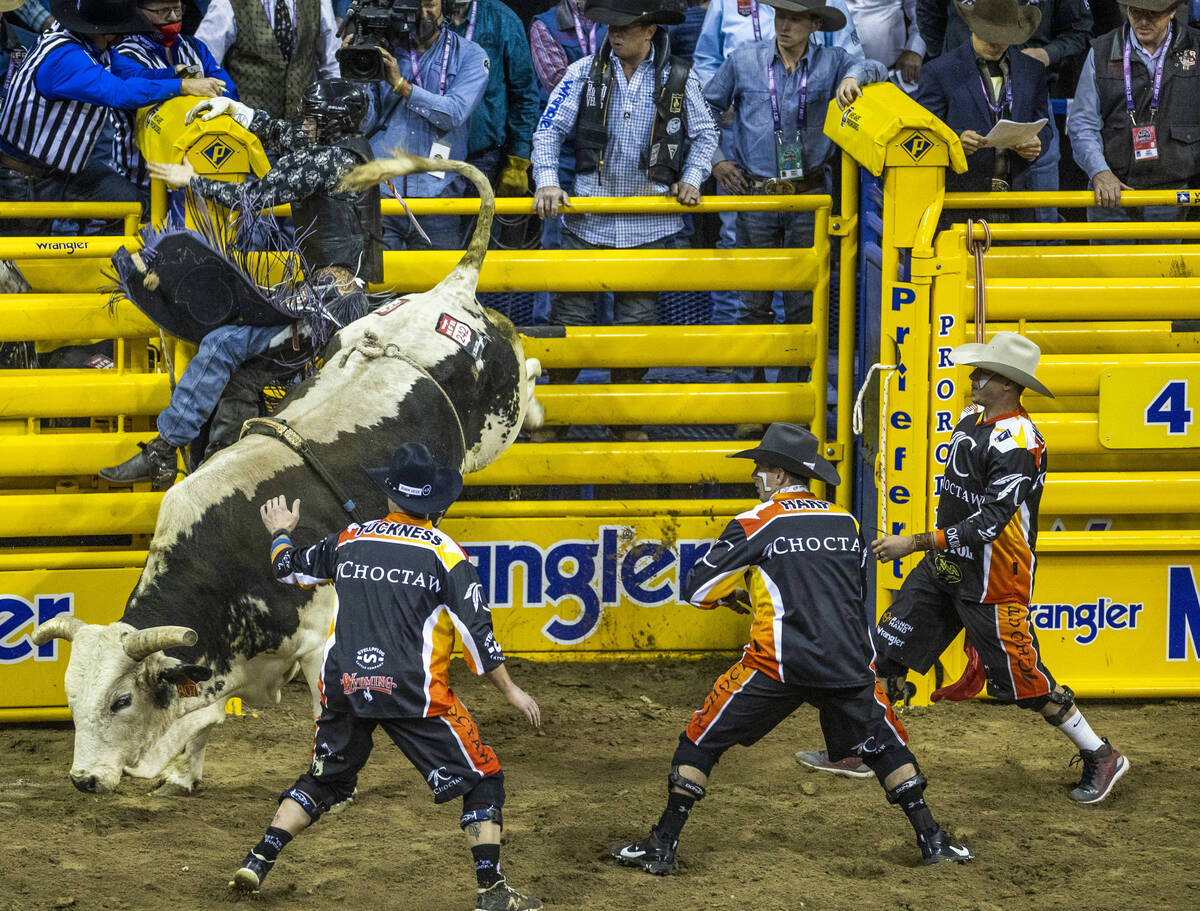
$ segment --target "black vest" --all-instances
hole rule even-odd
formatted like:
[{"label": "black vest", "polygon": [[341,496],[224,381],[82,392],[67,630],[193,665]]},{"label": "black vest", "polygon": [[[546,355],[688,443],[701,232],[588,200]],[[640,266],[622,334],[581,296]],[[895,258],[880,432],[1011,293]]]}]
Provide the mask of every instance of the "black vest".
[{"label": "black vest", "polygon": [[1155,160],[1134,161],[1132,122],[1127,111],[1123,73],[1123,48],[1128,26],[1123,26],[1094,40],[1092,44],[1102,127],[1101,132],[1105,161],[1119,179],[1136,189],[1164,189],[1191,186],[1200,170],[1200,32],[1174,21],[1172,42],[1166,53],[1157,115],[1151,120],[1150,111],[1153,77],[1135,51],[1131,55],[1131,84],[1137,125],[1155,125],[1158,156]]},{"label": "black vest", "polygon": [[[377,184],[370,188],[351,195],[314,194],[292,204],[301,253],[310,268],[335,265],[345,267],[367,282],[377,283],[383,280],[383,246],[379,188]],[[372,148],[362,135],[352,135],[333,140],[330,144],[351,151],[364,163],[373,160]]]},{"label": "black vest", "polygon": [[[666,32],[661,29],[654,36],[654,84],[658,91],[655,100],[655,111],[649,144],[642,154],[641,163],[649,180],[669,186],[679,180],[689,147],[685,95],[686,84],[691,67],[690,62],[670,55]],[[608,141],[608,108],[614,75],[607,38],[594,56],[581,99],[574,138],[577,173],[602,172],[605,152]]]}]

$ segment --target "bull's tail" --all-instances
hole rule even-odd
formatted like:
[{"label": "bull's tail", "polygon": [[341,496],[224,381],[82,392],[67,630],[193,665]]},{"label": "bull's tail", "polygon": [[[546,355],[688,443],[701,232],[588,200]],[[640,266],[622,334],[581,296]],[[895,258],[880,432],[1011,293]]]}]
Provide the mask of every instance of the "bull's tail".
[{"label": "bull's tail", "polygon": [[416,156],[397,150],[392,157],[377,159],[359,166],[343,179],[342,188],[355,191],[365,189],[374,184],[382,183],[394,177],[429,171],[452,171],[463,175],[475,186],[480,198],[480,209],[474,233],[457,267],[478,271],[481,265],[488,246],[493,219],[495,198],[490,183],[477,168],[464,162]]}]

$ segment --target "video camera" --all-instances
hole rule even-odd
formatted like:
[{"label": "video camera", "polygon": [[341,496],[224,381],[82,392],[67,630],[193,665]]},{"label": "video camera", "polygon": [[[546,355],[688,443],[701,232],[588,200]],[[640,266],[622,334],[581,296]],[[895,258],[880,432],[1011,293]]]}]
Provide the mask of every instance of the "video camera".
[{"label": "video camera", "polygon": [[370,82],[381,80],[385,76],[380,48],[391,50],[399,37],[416,31],[421,17],[421,0],[357,0],[351,6],[338,33],[339,38],[352,28],[352,40],[337,51],[336,58],[340,64],[342,77],[348,80]]}]

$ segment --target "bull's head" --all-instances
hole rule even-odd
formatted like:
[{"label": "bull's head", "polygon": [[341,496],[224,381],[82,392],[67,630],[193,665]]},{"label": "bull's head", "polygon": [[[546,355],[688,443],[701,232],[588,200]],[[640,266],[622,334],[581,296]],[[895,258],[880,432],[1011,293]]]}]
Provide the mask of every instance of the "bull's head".
[{"label": "bull's head", "polygon": [[[162,626],[139,630],[121,621],[107,625],[87,624],[75,617],[56,617],[37,627],[32,638],[39,645],[58,637],[73,643],[65,678],[66,693],[76,729],[74,758],[69,777],[81,792],[104,793],[114,789],[125,772],[152,778],[179,750],[161,743],[169,727],[182,714],[178,684],[209,679],[209,669],[185,664],[162,653],[165,649],[194,646],[198,635],[186,627]],[[167,754],[157,769],[144,773],[150,753]]]}]

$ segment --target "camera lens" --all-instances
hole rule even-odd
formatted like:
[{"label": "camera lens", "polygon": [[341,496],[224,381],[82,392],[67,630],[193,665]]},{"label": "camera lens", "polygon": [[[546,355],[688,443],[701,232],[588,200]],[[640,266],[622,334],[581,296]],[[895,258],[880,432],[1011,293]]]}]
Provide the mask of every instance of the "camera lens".
[{"label": "camera lens", "polygon": [[340,63],[342,77],[349,80],[360,81],[376,81],[383,78],[383,63],[382,56],[378,48],[374,46],[357,46],[352,45],[341,48],[337,53],[336,58]]}]

